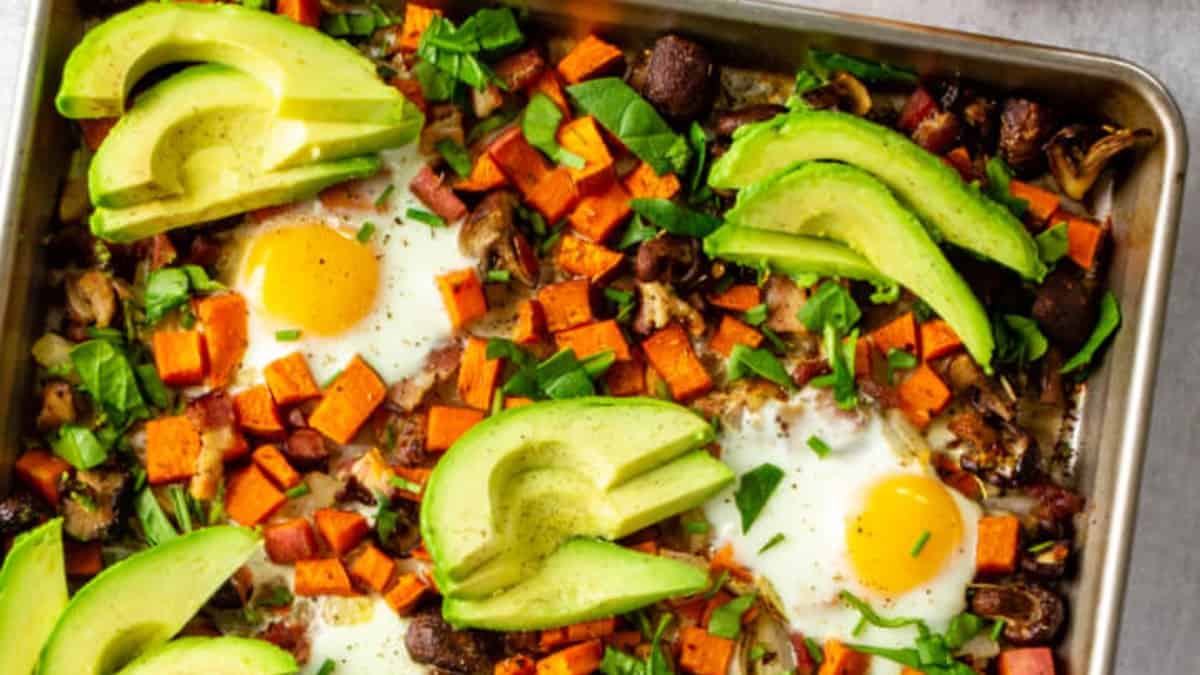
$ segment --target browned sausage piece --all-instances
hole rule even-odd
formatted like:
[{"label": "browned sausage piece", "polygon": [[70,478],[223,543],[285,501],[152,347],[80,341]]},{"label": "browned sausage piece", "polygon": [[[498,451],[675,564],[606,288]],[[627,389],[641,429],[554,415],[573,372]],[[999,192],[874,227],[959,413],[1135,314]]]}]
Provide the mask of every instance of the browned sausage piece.
[{"label": "browned sausage piece", "polygon": [[684,121],[698,118],[708,109],[712,96],[713,61],[707,50],[699,44],[676,35],[666,35],[656,41],[647,67],[645,97],[666,116],[676,121]]},{"label": "browned sausage piece", "polygon": [[288,437],[284,452],[290,460],[301,466],[310,466],[321,463],[329,457],[329,451],[320,433],[311,429],[297,429]]},{"label": "browned sausage piece", "polygon": [[1022,98],[1008,98],[1003,103],[1001,114],[1001,123],[999,149],[1001,156],[1017,174],[1028,174],[1037,170],[1043,163],[1042,147],[1050,139],[1052,132],[1052,114],[1048,107],[1035,101]]},{"label": "browned sausage piece", "polygon": [[412,659],[419,663],[428,664],[440,669],[456,673],[477,674],[491,673],[491,663],[478,636],[471,631],[457,631],[444,621],[438,609],[429,609],[414,616],[406,632],[405,645]]}]

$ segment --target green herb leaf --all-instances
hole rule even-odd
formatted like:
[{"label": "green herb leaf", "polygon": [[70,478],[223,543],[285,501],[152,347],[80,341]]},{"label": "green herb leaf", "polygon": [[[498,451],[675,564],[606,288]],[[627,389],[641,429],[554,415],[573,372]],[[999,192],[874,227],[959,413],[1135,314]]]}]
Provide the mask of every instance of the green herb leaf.
[{"label": "green herb leaf", "polygon": [[764,463],[741,476],[735,495],[735,504],[741,516],[742,531],[747,533],[760,514],[766,503],[784,477],[784,471],[774,464]]},{"label": "green herb leaf", "polygon": [[346,14],[329,14],[321,18],[321,31],[333,37],[344,37],[350,34],[349,23]]},{"label": "green herb leaf", "polygon": [[760,660],[767,653],[767,649],[763,645],[755,643],[750,649],[747,654],[751,662]]},{"label": "green herb leaf", "polygon": [[190,297],[190,283],[187,275],[182,269],[168,267],[152,271],[148,276],[145,297],[147,322],[154,325],[171,310],[185,303]]},{"label": "green herb leaf", "polygon": [[317,675],[333,675],[337,666],[333,659],[326,659],[322,664],[320,668],[317,672]]},{"label": "green herb leaf", "polygon": [[290,606],[294,600],[294,596],[286,585],[281,584],[271,586],[259,593],[254,603],[259,607],[274,608],[280,608]]},{"label": "green herb leaf", "polygon": [[604,294],[605,298],[614,304],[616,309],[616,315],[615,320],[622,323],[629,319],[635,306],[635,294],[631,291],[624,291],[613,288],[604,288]]},{"label": "green herb leaf", "polygon": [[523,116],[521,127],[523,135],[530,144],[544,153],[556,163],[577,169],[584,168],[585,162],[582,157],[561,147],[557,141],[557,133],[564,114],[546,94],[538,93],[532,96]]},{"label": "green herb leaf", "polygon": [[812,434],[807,440],[806,443],[808,446],[819,458],[824,459],[832,453],[832,448],[822,439]]},{"label": "green herb leaf", "polygon": [[914,83],[918,81],[918,75],[911,70],[894,66],[884,63],[871,61],[843,54],[816,49],[810,49],[808,56],[810,64],[825,72],[844,71],[863,81],[876,83],[887,82]]},{"label": "green herb leaf", "polygon": [[440,228],[447,226],[446,220],[430,212],[419,209],[411,208],[406,209],[406,217],[413,220],[423,223],[431,227]]},{"label": "green herb leaf", "polygon": [[1035,554],[1043,552],[1051,548],[1055,545],[1055,541],[1049,540],[1031,546],[1026,549],[1029,553]]},{"label": "green herb leaf", "polygon": [[952,650],[957,650],[973,638],[982,630],[983,622],[981,618],[968,612],[964,612],[952,618],[944,636],[946,646]]},{"label": "green herb leaf", "polygon": [[821,645],[814,638],[805,636],[804,640],[806,649],[814,664],[819,666],[824,661],[824,655]]},{"label": "green herb leaf", "polygon": [[142,390],[153,406],[161,410],[170,409],[174,396],[161,380],[154,364],[150,363],[143,363],[134,367],[135,373]]},{"label": "green herb leaf", "polygon": [[488,360],[502,358],[522,367],[527,367],[535,364],[536,360],[531,354],[510,340],[502,338],[490,338],[487,344],[486,355]]},{"label": "green herb leaf", "polygon": [[617,248],[621,250],[627,249],[644,241],[654,238],[658,232],[658,228],[645,222],[640,214],[635,214],[622,236],[617,244]]},{"label": "green herb leaf", "polygon": [[924,621],[918,618],[885,618],[876,613],[871,606],[847,590],[842,590],[839,594],[840,599],[846,604],[858,611],[869,624],[882,628],[900,628],[908,626],[916,626],[922,635],[930,634],[928,628]]},{"label": "green herb leaf", "polygon": [[485,281],[488,283],[507,283],[511,281],[511,273],[509,270],[499,269],[492,269],[487,272],[485,276]]},{"label": "green herb leaf", "polygon": [[709,523],[705,521],[689,521],[684,524],[684,529],[689,534],[704,534],[710,531],[711,527]]},{"label": "green herb leaf", "polygon": [[285,496],[289,499],[296,499],[307,495],[311,493],[311,488],[305,483],[301,483],[285,491]]},{"label": "green herb leaf", "polygon": [[772,536],[757,552],[761,554],[781,543],[785,540],[786,536],[784,533],[780,532]]},{"label": "green herb leaf", "polygon": [[142,488],[134,500],[135,510],[137,514],[148,544],[154,546],[176,538],[178,534],[158,502],[150,488]]},{"label": "green herb leaf", "polygon": [[912,309],[914,316],[919,323],[925,322],[935,318],[939,315],[924,301],[918,298],[913,304]]},{"label": "green herb leaf", "polygon": [[177,524],[180,530],[185,533],[191,532],[193,528],[190,497],[180,485],[172,485],[167,487],[167,495],[171,502]]},{"label": "green herb leaf", "polygon": [[377,492],[375,496],[378,507],[375,518],[375,529],[380,540],[385,542],[390,539],[398,527],[398,514],[390,509],[390,500],[386,495],[381,492]]},{"label": "green herb leaf", "polygon": [[417,53],[423,61],[432,65],[455,80],[460,81],[478,90],[484,90],[490,83],[498,81],[493,71],[476,57],[483,48],[478,31],[479,22],[473,15],[457,30],[451,21],[436,15],[422,34]]},{"label": "green herb leaf", "polygon": [[361,243],[365,243],[369,241],[373,235],[376,229],[376,227],[373,222],[365,220],[356,234],[356,240]]},{"label": "green herb leaf", "polygon": [[797,317],[811,332],[821,332],[826,325],[831,325],[839,336],[846,334],[861,318],[861,312],[848,291],[840,285],[831,281],[825,281],[805,303],[797,313]]},{"label": "green herb leaf", "polygon": [[443,139],[436,142],[435,149],[457,175],[464,178],[470,175],[472,168],[472,164],[469,152],[465,147],[451,139]]},{"label": "green herb leaf", "polygon": [[914,558],[918,558],[931,537],[931,532],[925,529],[914,543],[910,551],[910,557]]},{"label": "green herb leaf", "polygon": [[1121,322],[1121,314],[1119,304],[1113,292],[1109,290],[1104,295],[1101,300],[1097,322],[1091,334],[1081,349],[1065,363],[1060,372],[1065,374],[1078,370],[1091,363],[1100,349],[1117,330]]},{"label": "green herb leaf", "polygon": [[398,475],[394,475],[389,478],[389,482],[392,487],[410,492],[416,494],[421,494],[423,487],[419,484],[408,480]]},{"label": "green herb leaf", "polygon": [[424,61],[420,61],[413,67],[412,71],[421,87],[422,95],[427,101],[440,102],[451,100],[455,97],[458,83],[453,76],[441,70],[431,63]]},{"label": "green herb leaf", "polygon": [[1005,620],[999,619],[994,622],[989,635],[990,639],[994,642],[999,643],[1006,625]]},{"label": "green herb leaf", "polygon": [[1013,196],[1010,190],[1010,182],[1013,174],[1007,164],[998,156],[994,156],[987,161],[985,168],[985,174],[987,179],[986,194],[995,201],[1006,207],[1018,218],[1022,218],[1027,210],[1028,206],[1027,200]]},{"label": "green herb leaf", "polygon": [[110,342],[105,340],[91,340],[78,345],[71,350],[70,357],[84,388],[103,409],[113,423],[119,426],[124,424],[130,416],[145,410],[145,402],[138,387],[137,378],[125,354]]},{"label": "green herb leaf", "polygon": [[608,350],[593,355],[584,359],[580,362],[583,369],[592,380],[596,380],[603,377],[616,360],[615,353],[613,350]]},{"label": "green herb leaf", "polygon": [[794,390],[794,385],[789,374],[781,362],[769,350],[761,348],[752,349],[742,344],[735,344],[728,361],[727,372],[729,380],[737,380],[752,374],[768,380],[789,391]]},{"label": "green herb leaf", "polygon": [[298,329],[288,329],[276,331],[275,336],[275,340],[282,342],[296,341],[301,337],[302,331]]},{"label": "green herb leaf", "polygon": [[50,442],[54,453],[76,468],[83,470],[92,468],[104,462],[108,456],[108,451],[98,439],[91,429],[74,423],[67,423],[60,427],[57,434]]},{"label": "green herb leaf", "polygon": [[1047,339],[1041,332],[1035,320],[1017,315],[1006,314],[993,320],[993,329],[995,337],[997,360],[1003,363],[1029,364],[1039,359],[1046,353],[1049,344]]},{"label": "green herb leaf", "polygon": [[918,360],[916,356],[903,349],[894,347],[889,349],[886,359],[887,361],[887,381],[889,385],[894,384],[894,374],[896,370],[905,370],[913,368],[918,365]]},{"label": "green herb leaf", "polygon": [[855,347],[858,337],[857,329],[853,330],[845,340],[841,340],[832,324],[826,324],[824,330],[824,347],[833,371],[829,377],[836,403],[844,410],[854,409],[858,405],[857,386],[854,374]]},{"label": "green herb leaf", "polygon": [[659,176],[672,172],[683,175],[687,167],[690,152],[686,140],[674,132],[653,106],[622,80],[610,77],[594,79],[568,87],[568,92],[578,106],[598,120],[602,126],[615,135],[632,153],[652,167]]},{"label": "green herb leaf", "polygon": [[744,313],[743,318],[748,325],[755,326],[759,326],[767,319],[769,311],[768,306],[764,303],[751,308]]},{"label": "green herb leaf", "polygon": [[1048,265],[1055,263],[1068,253],[1068,225],[1064,222],[1059,222],[1035,236],[1035,241],[1039,251],[1039,258]]},{"label": "green herb leaf", "polygon": [[607,645],[602,661],[598,667],[600,672],[606,675],[645,675],[645,662],[633,656]]},{"label": "green herb leaf", "polygon": [[756,599],[754,593],[737,597],[713,610],[708,627],[708,632],[712,635],[732,640],[736,639],[740,633],[742,617],[753,604]]},{"label": "green herb leaf", "polygon": [[576,357],[573,350],[568,348],[558,352],[539,364],[535,371],[535,381],[546,397],[553,399],[564,399],[595,395],[595,388],[593,382]]},{"label": "green herb leaf", "polygon": [[693,159],[689,182],[689,195],[698,196],[702,188],[706,187],[704,183],[706,164],[708,138],[702,126],[694,120],[689,128],[687,138]]},{"label": "green herb leaf", "polygon": [[648,198],[640,198],[631,200],[630,205],[634,212],[670,233],[675,235],[702,238],[719,228],[723,223],[720,218],[688,209],[666,199]]}]

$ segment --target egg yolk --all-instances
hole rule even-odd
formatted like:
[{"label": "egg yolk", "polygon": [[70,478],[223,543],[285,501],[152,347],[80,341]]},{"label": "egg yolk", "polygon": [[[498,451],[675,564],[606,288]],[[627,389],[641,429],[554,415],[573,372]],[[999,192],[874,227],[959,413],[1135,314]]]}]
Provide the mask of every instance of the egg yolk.
[{"label": "egg yolk", "polygon": [[960,544],[963,536],[963,522],[957,504],[944,486],[937,479],[920,475],[892,476],[875,484],[867,493],[864,510],[848,522],[846,538],[851,561],[860,583],[893,596],[908,592],[937,576],[942,566]]},{"label": "egg yolk", "polygon": [[258,301],[263,309],[281,322],[310,334],[325,336],[337,335],[353,326],[367,315],[375,304],[380,275],[379,263],[372,247],[321,223],[315,222],[265,231],[254,237],[243,259],[242,274],[258,292]]}]

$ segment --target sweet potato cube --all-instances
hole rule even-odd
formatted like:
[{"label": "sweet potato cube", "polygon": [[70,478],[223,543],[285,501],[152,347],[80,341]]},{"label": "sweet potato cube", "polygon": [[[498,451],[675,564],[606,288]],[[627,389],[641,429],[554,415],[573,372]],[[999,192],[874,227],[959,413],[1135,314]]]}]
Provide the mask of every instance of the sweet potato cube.
[{"label": "sweet potato cube", "polygon": [[381,551],[374,545],[368,544],[351,565],[349,571],[350,576],[353,580],[375,592],[383,593],[395,572],[396,564],[393,559]]},{"label": "sweet potato cube", "polygon": [[603,643],[599,638],[565,648],[539,660],[536,665],[537,675],[587,675],[596,671],[602,659],[604,648]]},{"label": "sweet potato cube", "polygon": [[711,378],[695,354],[687,334],[680,325],[673,323],[652,335],[641,344],[648,361],[667,384],[675,400],[687,401],[709,391],[714,386]]},{"label": "sweet potato cube", "polygon": [[385,594],[384,599],[392,609],[401,615],[408,615],[429,587],[416,573],[406,573],[399,576],[390,590]]},{"label": "sweet potato cube", "polygon": [[870,656],[852,650],[839,641],[831,639],[825,642],[823,651],[824,658],[819,671],[819,675],[865,675],[870,664]]},{"label": "sweet potato cube", "polygon": [[627,361],[614,363],[605,374],[605,381],[609,396],[634,396],[646,394],[645,377],[645,366],[639,362],[631,360]]},{"label": "sweet potato cube", "polygon": [[351,596],[356,594],[344,567],[339,559],[299,560],[295,566],[294,587],[296,596],[310,597],[324,595]]},{"label": "sweet potato cube", "polygon": [[481,410],[489,410],[502,364],[501,359],[488,359],[486,355],[488,341],[480,338],[469,337],[462,355],[457,384],[458,397],[469,406]]},{"label": "sweet potato cube", "polygon": [[178,387],[202,384],[205,375],[207,358],[203,337],[200,332],[195,330],[179,331],[160,330],[153,333],[152,344],[156,368],[160,378],[165,384]]},{"label": "sweet potato cube", "polygon": [[652,198],[671,199],[681,190],[680,180],[673,172],[659,176],[651,166],[645,162],[640,162],[637,167],[624,178],[623,183],[625,188],[633,198]]},{"label": "sweet potato cube", "polygon": [[48,503],[54,505],[58,503],[62,486],[65,478],[71,470],[70,464],[61,458],[44,450],[31,450],[22,454],[15,462],[14,469],[16,476],[42,497]]},{"label": "sweet potato cube", "polygon": [[1050,647],[1029,647],[1025,648],[1008,649],[1000,653],[997,662],[997,675],[1055,675],[1056,671],[1053,652]]},{"label": "sweet potato cube", "polygon": [[348,443],[384,399],[387,390],[382,380],[359,356],[355,356],[329,388],[308,420],[310,426],[338,443]]},{"label": "sweet potato cube", "polygon": [[934,319],[920,325],[920,339],[922,351],[922,359],[927,360],[932,360],[961,349],[963,344],[953,329],[943,319]]},{"label": "sweet potato cube", "polygon": [[1014,572],[1018,561],[1020,546],[1020,522],[1016,516],[985,516],[979,520],[978,529],[976,560],[977,574],[999,575]]},{"label": "sweet potato cube", "polygon": [[742,344],[752,349],[757,348],[763,339],[763,335],[753,328],[741,321],[730,316],[723,316],[717,331],[710,340],[709,345],[712,349],[726,357],[730,356],[735,345]]},{"label": "sweet potato cube", "polygon": [[623,254],[572,235],[568,235],[561,238],[555,260],[559,268],[574,275],[585,277],[594,282],[598,282],[609,275],[620,265],[624,258]]},{"label": "sweet potato cube", "polygon": [[936,414],[941,413],[950,402],[952,395],[949,389],[941,378],[928,364],[922,363],[899,386],[897,390],[903,410],[916,427],[924,429]]},{"label": "sweet potato cube", "polygon": [[548,222],[556,223],[566,216],[578,203],[580,199],[580,194],[571,177],[567,167],[558,167],[543,176],[530,194],[526,195],[526,201],[545,217]]},{"label": "sweet potato cube", "polygon": [[508,185],[508,179],[490,154],[483,152],[476,158],[469,176],[458,181],[453,184],[453,189],[468,192],[487,192]]},{"label": "sweet potato cube", "polygon": [[679,662],[681,667],[694,675],[723,675],[726,671],[732,655],[735,642],[722,637],[709,634],[707,630],[698,626],[689,626],[682,631],[680,638],[680,653]]},{"label": "sweet potato cube", "polygon": [[576,357],[580,359],[611,351],[617,361],[629,361],[632,357],[629,347],[624,335],[616,321],[612,319],[589,324],[555,334],[555,340],[559,349],[572,349]]},{"label": "sweet potato cube", "polygon": [[456,330],[487,314],[487,305],[482,284],[475,268],[467,268],[437,276],[437,284],[452,325]]},{"label": "sweet potato cube", "polygon": [[364,516],[355,512],[325,508],[316,510],[314,517],[318,531],[325,542],[337,556],[343,555],[359,544],[371,529]]},{"label": "sweet potato cube", "polygon": [[631,195],[619,184],[614,182],[609,185],[607,189],[602,192],[582,198],[568,217],[569,224],[577,232],[596,242],[602,243],[616,232],[632,212],[630,205]]},{"label": "sweet potato cube", "polygon": [[483,419],[485,413],[474,409],[436,405],[430,407],[428,415],[425,446],[427,451],[442,451],[450,448],[460,436],[477,423]]},{"label": "sweet potato cube", "polygon": [[300,484],[302,480],[301,475],[293,468],[288,460],[275,445],[263,445],[254,451],[252,455],[252,461],[272,480],[283,490],[288,490]]},{"label": "sweet potato cube", "polygon": [[278,406],[286,406],[320,396],[320,390],[303,355],[299,351],[272,362],[264,368],[264,377],[273,399]]},{"label": "sweet potato cube", "polygon": [[914,355],[920,354],[918,328],[914,313],[908,312],[872,332],[871,337],[873,343],[880,353],[886,356],[892,349],[898,349],[906,351]]},{"label": "sweet potato cube", "polygon": [[405,4],[405,15],[400,34],[396,42],[397,46],[400,50],[412,52],[417,50],[424,32],[432,22],[434,17],[442,14],[442,10],[421,6],[410,2]]},{"label": "sweet potato cube", "polygon": [[254,435],[272,438],[279,438],[286,431],[268,387],[264,385],[257,385],[236,394],[234,398],[234,403],[239,425],[246,431]]},{"label": "sweet potato cube", "polygon": [[613,157],[606,144],[594,116],[585,116],[562,125],[557,132],[558,143],[565,149],[585,159],[585,166],[579,169],[568,168],[569,173],[581,194],[591,194],[602,190],[614,180]]},{"label": "sweet potato cube", "polygon": [[528,143],[519,127],[513,127],[499,136],[488,146],[487,151],[497,166],[507,177],[526,200],[532,195],[542,181],[551,171],[548,161],[532,146]]},{"label": "sweet potato cube", "polygon": [[201,441],[199,433],[186,415],[156,418],[146,423],[146,465],[147,479],[152,485],[156,485],[190,478],[197,471],[197,461],[200,455]]},{"label": "sweet potato cube", "polygon": [[236,522],[247,527],[251,527],[264,521],[287,501],[286,495],[276,487],[257,465],[253,464],[230,477],[227,484],[225,511]]},{"label": "sweet potato cube", "polygon": [[709,303],[721,308],[733,311],[744,312],[762,304],[762,292],[758,286],[751,284],[737,284],[731,286],[722,292],[708,297]]},{"label": "sweet potato cube", "polygon": [[605,73],[615,68],[625,57],[619,48],[590,34],[578,43],[559,63],[557,67],[558,71],[568,83],[575,84],[594,76]]},{"label": "sweet potato cube", "polygon": [[593,317],[590,296],[590,284],[585,278],[548,285],[539,290],[537,298],[544,312],[547,330],[554,334],[592,321]]},{"label": "sweet potato cube", "polygon": [[194,302],[194,312],[203,327],[209,367],[207,382],[209,386],[216,388],[228,385],[241,362],[248,344],[248,310],[244,298],[235,292],[207,296]]},{"label": "sweet potato cube", "polygon": [[529,299],[521,303],[518,309],[517,319],[514,326],[512,340],[518,344],[525,345],[535,344],[541,340],[545,333],[545,317],[540,303],[535,299]]}]

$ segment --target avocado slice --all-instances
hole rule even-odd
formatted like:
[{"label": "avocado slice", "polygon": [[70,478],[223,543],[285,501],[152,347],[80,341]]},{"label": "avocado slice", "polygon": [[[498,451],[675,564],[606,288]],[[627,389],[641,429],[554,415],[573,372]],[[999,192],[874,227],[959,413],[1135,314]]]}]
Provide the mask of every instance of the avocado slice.
[{"label": "avocado slice", "polygon": [[100,208],[94,211],[90,219],[91,231],[98,237],[113,242],[128,242],[187,225],[214,220],[264,207],[288,203],[309,198],[330,185],[371,175],[380,169],[381,161],[375,156],[356,157],[309,165],[263,174],[241,173],[236,146],[222,145],[205,148],[193,154],[183,166],[183,194],[119,209]]},{"label": "avocado slice", "polygon": [[772,230],[789,234],[831,238],[845,244],[863,256],[870,264],[920,297],[950,324],[978,363],[989,371],[994,344],[989,320],[982,306],[967,284],[953,268],[917,218],[900,204],[884,185],[863,170],[844,164],[825,162],[802,162],[739,192],[734,208],[726,213],[726,220],[738,226]]},{"label": "avocado slice", "polygon": [[[388,125],[279,119],[267,115],[275,106],[274,96],[268,87],[244,72],[219,64],[205,64],[185,69],[148,89],[119,121],[94,156],[89,172],[89,192],[94,205],[113,208],[129,206],[184,192],[180,172],[191,153],[203,146],[238,141],[242,152],[255,151],[259,157],[248,157],[260,172],[365,154],[408,143],[420,132],[423,116],[415,106],[401,123]],[[255,134],[236,133],[235,127],[245,114],[251,117],[244,124],[253,127]]]},{"label": "avocado slice", "polygon": [[30,675],[34,670],[41,648],[68,602],[68,595],[64,566],[64,554],[61,535],[63,519],[56,518],[16,538],[0,570],[0,673],[11,675]]},{"label": "avocado slice", "polygon": [[407,123],[413,109],[401,93],[378,78],[374,65],[352,46],[275,13],[228,4],[149,2],[115,15],[88,32],[68,57],[56,102],[59,112],[70,119],[120,116],[125,110],[125,98],[136,82],[149,71],[166,64],[215,62],[234,67],[260,80],[273,92],[276,101],[273,112],[285,118],[392,125]]},{"label": "avocado slice", "polygon": [[1014,270],[1026,279],[1040,282],[1048,270],[1039,258],[1036,243],[1012,213],[963,181],[957,172],[898,132],[849,114],[832,111],[802,111],[783,115],[739,129],[731,147],[712,167],[708,183],[717,188],[744,188],[802,160],[836,160],[859,167],[882,181],[902,202],[947,241]]},{"label": "avocado slice", "polygon": [[240,527],[220,526],[197,530],[134,555],[106,569],[75,594],[60,617],[43,650],[39,675],[110,675],[145,651],[166,642],[188,622],[210,597],[259,547],[259,537],[254,531]]},{"label": "avocado slice", "polygon": [[860,255],[842,244],[814,237],[791,235],[769,230],[749,228],[726,224],[705,238],[704,249],[708,257],[722,259],[752,267],[766,267],[773,271],[795,278],[807,276],[837,277],[868,282],[875,286],[876,292],[871,296],[874,302],[892,302],[898,297],[899,288],[895,281],[885,276]]},{"label": "avocado slice", "polygon": [[292,675],[300,670],[297,662],[291,654],[268,642],[261,640],[235,637],[206,638],[202,637],[186,637],[169,642],[148,651],[120,671],[119,675],[253,675]]},{"label": "avocado slice", "polygon": [[691,595],[704,590],[709,582],[706,570],[679,561],[638,552],[609,542],[588,538],[575,538],[567,541],[548,557],[538,573],[501,594],[478,600],[447,598],[443,605],[443,615],[455,627],[472,627],[503,631],[544,629],[622,614],[667,598]]},{"label": "avocado slice", "polygon": [[478,597],[495,593],[531,575],[562,542],[577,534],[614,539],[697,505],[733,480],[733,472],[699,448],[713,439],[712,427],[701,417],[686,408],[668,402],[641,398],[590,397],[544,402],[505,411],[473,427],[441,458],[427,484],[421,514],[422,536],[435,562],[438,586],[448,597]]}]

